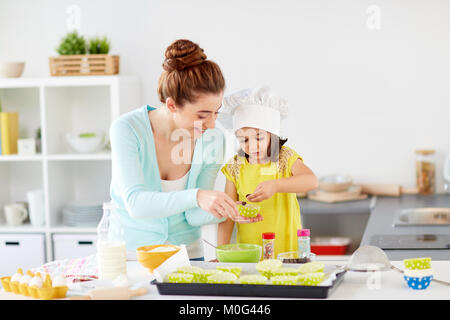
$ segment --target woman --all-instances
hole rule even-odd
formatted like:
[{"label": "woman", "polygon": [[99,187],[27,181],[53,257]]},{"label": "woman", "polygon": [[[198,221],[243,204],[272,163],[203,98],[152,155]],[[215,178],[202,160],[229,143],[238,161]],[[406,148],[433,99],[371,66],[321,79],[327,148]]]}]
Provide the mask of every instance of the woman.
[{"label": "woman", "polygon": [[160,77],[158,87],[158,93],[162,106],[158,108],[145,106],[123,115],[113,122],[110,131],[112,154],[112,171],[111,196],[116,208],[115,212],[117,219],[112,222],[110,230],[112,237],[117,237],[121,226],[128,250],[134,250],[139,246],[164,243],[179,244],[186,244],[190,259],[203,260],[203,246],[201,240],[201,225],[218,223],[228,218],[236,220],[239,216],[235,202],[225,192],[213,191],[216,177],[223,161],[224,149],[224,136],[215,126],[218,111],[221,106],[225,85],[224,77],[218,65],[210,61],[198,45],[188,40],[177,40],[166,49],[163,67],[164,71]]}]

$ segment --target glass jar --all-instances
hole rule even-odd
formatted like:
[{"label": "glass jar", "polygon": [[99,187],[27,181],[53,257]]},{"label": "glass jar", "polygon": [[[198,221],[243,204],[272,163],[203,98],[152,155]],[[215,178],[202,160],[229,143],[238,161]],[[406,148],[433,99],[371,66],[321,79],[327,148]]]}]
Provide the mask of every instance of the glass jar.
[{"label": "glass jar", "polygon": [[310,229],[298,229],[297,232],[298,253],[299,258],[309,258],[311,253],[310,250]]},{"label": "glass jar", "polygon": [[275,250],[274,252],[275,246],[275,233],[263,233],[262,236],[263,255],[263,259],[274,259],[275,257]]},{"label": "glass jar", "polygon": [[435,150],[416,150],[416,185],[420,194],[425,195],[429,195],[434,193],[436,185],[435,178],[436,173],[435,158]]},{"label": "glass jar", "polygon": [[127,274],[126,261],[126,246],[123,237],[123,231],[120,224],[116,223],[116,227],[119,231],[115,238],[111,238],[111,222],[117,218],[114,213],[114,206],[112,202],[103,203],[103,216],[97,227],[97,252],[98,274],[98,278],[101,280],[112,280],[122,274],[126,276]]}]

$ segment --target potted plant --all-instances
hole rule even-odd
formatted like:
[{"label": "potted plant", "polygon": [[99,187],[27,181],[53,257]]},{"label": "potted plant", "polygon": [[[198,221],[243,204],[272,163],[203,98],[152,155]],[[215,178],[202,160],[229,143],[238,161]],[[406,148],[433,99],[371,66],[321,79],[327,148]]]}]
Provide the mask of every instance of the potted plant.
[{"label": "potted plant", "polygon": [[56,50],[60,56],[49,58],[50,68],[50,72],[52,76],[68,76],[91,75],[111,75],[119,73],[119,56],[115,55],[109,55],[110,45],[110,40],[106,37],[98,37],[92,38],[87,41],[84,36],[80,35],[77,31],[67,33],[61,40]]}]

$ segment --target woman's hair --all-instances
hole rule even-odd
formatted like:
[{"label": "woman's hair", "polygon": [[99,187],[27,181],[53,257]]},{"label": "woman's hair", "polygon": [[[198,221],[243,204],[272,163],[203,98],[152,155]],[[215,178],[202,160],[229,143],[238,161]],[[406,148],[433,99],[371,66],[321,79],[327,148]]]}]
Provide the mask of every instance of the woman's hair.
[{"label": "woman's hair", "polygon": [[195,102],[199,94],[207,93],[218,94],[225,90],[225,81],[220,68],[216,63],[208,59],[202,48],[197,44],[189,40],[185,40],[181,39],[174,42],[165,50],[165,59],[162,66],[164,70],[159,79],[158,88],[158,94],[161,102],[165,103],[167,98],[171,97],[178,106],[182,106],[187,102],[191,103]]},{"label": "woman's hair", "polygon": [[[270,143],[268,147],[267,154],[267,156],[271,158],[269,159],[273,162],[277,162],[278,160],[279,153],[282,147],[287,141],[289,139],[283,139],[276,135],[272,133],[270,133]],[[238,151],[238,156],[244,156],[248,159],[249,156],[240,148]]]}]

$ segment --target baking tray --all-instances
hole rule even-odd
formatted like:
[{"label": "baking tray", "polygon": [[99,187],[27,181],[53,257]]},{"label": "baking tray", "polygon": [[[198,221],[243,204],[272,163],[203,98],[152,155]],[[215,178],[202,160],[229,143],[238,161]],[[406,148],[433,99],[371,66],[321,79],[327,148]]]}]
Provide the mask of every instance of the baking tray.
[{"label": "baking tray", "polygon": [[[197,283],[173,283],[159,282],[155,279],[150,283],[156,286],[160,295],[175,295],[198,296],[231,296],[254,297],[268,297],[291,298],[327,298],[342,281],[346,271],[337,274],[335,279],[329,285],[307,286],[273,285],[269,284],[265,285],[237,284],[219,284]],[[191,265],[198,266],[207,269],[215,269],[215,267],[220,265],[235,266],[242,266],[242,274],[257,273],[255,267],[255,263],[205,263],[207,262],[197,263],[191,262]],[[335,266],[326,265],[324,272],[329,272],[333,270]],[[301,266],[299,264],[288,264],[289,267]]]}]

